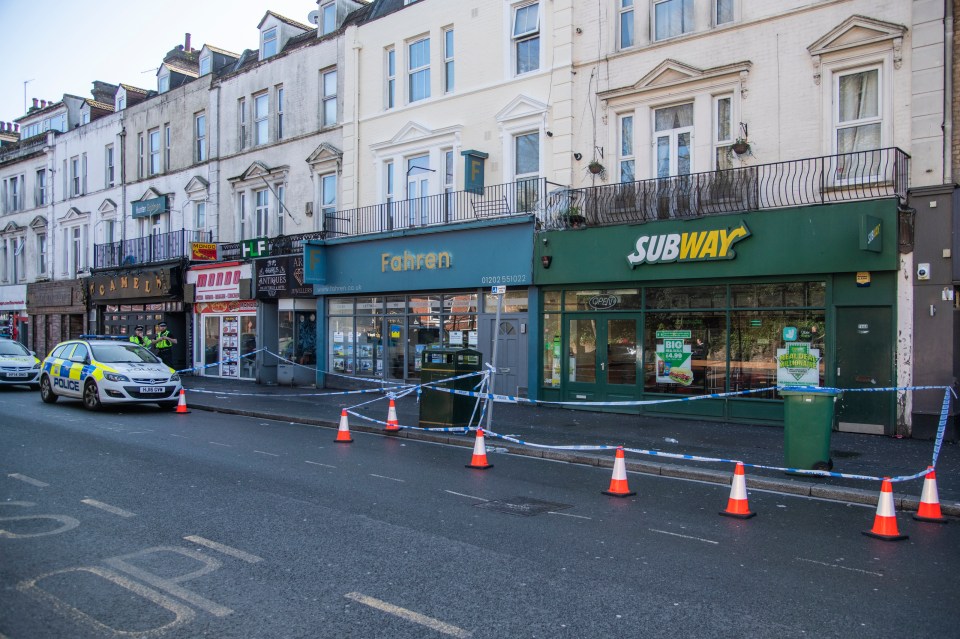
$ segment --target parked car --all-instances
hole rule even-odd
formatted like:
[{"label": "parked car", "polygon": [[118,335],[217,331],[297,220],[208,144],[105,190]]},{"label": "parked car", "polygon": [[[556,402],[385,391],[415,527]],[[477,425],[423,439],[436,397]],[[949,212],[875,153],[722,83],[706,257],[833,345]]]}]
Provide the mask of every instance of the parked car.
[{"label": "parked car", "polygon": [[0,385],[28,385],[33,389],[39,388],[40,362],[34,353],[15,340],[0,337]]},{"label": "parked car", "polygon": [[182,387],[179,374],[146,349],[134,343],[113,339],[91,338],[66,341],[57,345],[43,362],[39,382],[41,398],[45,403],[54,403],[60,396],[81,399],[86,409],[97,410],[104,404],[133,403],[156,403],[162,408],[175,408]]}]

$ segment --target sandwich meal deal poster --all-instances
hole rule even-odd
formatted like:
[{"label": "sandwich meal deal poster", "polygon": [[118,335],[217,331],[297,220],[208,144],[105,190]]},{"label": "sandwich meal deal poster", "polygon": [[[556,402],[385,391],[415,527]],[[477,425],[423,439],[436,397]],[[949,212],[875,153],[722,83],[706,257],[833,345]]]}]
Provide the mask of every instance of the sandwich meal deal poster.
[{"label": "sandwich meal deal poster", "polygon": [[691,364],[691,330],[657,330],[656,335],[657,342],[655,355],[656,375],[656,382],[660,384],[677,384],[685,386],[691,385],[693,381],[693,376]]}]

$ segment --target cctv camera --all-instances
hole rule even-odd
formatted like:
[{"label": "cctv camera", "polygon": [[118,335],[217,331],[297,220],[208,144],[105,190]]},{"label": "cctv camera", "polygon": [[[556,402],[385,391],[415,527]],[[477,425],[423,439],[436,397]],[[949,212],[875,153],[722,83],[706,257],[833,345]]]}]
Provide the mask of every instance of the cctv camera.
[{"label": "cctv camera", "polygon": [[923,263],[918,265],[917,270],[917,280],[928,280],[930,276],[930,265],[927,263]]}]

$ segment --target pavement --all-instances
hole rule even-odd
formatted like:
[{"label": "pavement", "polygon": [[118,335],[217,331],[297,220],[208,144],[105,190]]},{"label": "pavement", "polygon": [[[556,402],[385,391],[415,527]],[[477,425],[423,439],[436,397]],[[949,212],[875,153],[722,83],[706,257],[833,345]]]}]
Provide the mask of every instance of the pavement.
[{"label": "pavement", "polygon": [[[782,425],[742,424],[646,415],[627,415],[543,406],[496,403],[490,432],[523,441],[515,444],[488,434],[485,441],[490,463],[497,463],[497,455],[507,453],[612,468],[615,451],[541,448],[529,444],[563,447],[608,445],[625,447],[627,471],[689,479],[730,485],[733,469],[731,461],[701,461],[635,453],[628,449],[728,460],[775,468],[746,467],[746,484],[750,490],[766,490],[846,502],[877,505],[881,483],[873,479],[788,474],[778,468],[784,466],[784,431]],[[178,419],[202,419],[202,410],[337,429],[342,409],[366,403],[350,410],[383,423],[387,420],[388,400],[381,393],[342,395],[335,389],[265,385],[213,377],[184,376],[186,404],[192,413]],[[932,463],[935,447],[934,441],[833,431],[830,445],[834,473],[872,477],[906,477],[922,472]],[[944,440],[936,461],[936,482],[943,514],[960,518],[960,444]],[[394,436],[473,448],[476,435],[404,429]],[[897,510],[917,511],[924,480],[920,478],[893,483],[894,501]],[[395,401],[400,426],[418,427],[419,409],[415,393]],[[349,427],[352,432],[384,433],[383,425],[350,416]],[[465,464],[470,460],[471,451],[464,451]]]}]

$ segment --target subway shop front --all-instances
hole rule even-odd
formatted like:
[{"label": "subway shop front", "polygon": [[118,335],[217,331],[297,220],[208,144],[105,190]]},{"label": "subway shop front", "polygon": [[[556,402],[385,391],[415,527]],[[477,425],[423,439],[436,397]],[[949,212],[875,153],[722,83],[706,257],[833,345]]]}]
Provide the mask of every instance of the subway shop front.
[{"label": "subway shop front", "polygon": [[[775,386],[817,385],[855,388],[895,386],[898,251],[896,200],[882,200],[594,228],[544,232],[535,244],[534,283],[540,290],[537,394],[541,400],[605,402],[685,398],[718,393],[741,393],[734,397],[705,401],[689,401],[607,409],[772,424],[783,420],[783,402]],[[895,426],[895,393],[847,393],[837,404],[839,428],[859,432],[892,433]]]}]

